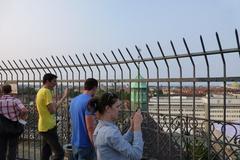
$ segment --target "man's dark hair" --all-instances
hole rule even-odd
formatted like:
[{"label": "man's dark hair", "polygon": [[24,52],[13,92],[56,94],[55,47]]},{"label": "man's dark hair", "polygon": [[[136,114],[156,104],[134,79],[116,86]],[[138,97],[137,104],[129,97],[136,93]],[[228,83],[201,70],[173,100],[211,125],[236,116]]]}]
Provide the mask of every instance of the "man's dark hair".
[{"label": "man's dark hair", "polygon": [[85,81],[84,86],[84,90],[92,90],[93,88],[97,88],[98,86],[98,81],[96,79],[92,78],[89,78]]},{"label": "man's dark hair", "polygon": [[43,77],[43,84],[45,84],[47,80],[48,82],[49,80],[49,82],[53,80],[53,79],[57,79],[57,76],[51,73],[46,73]]},{"label": "man's dark hair", "polygon": [[8,94],[12,92],[12,88],[11,85],[7,84],[6,84],[2,86],[2,90],[4,94]]}]

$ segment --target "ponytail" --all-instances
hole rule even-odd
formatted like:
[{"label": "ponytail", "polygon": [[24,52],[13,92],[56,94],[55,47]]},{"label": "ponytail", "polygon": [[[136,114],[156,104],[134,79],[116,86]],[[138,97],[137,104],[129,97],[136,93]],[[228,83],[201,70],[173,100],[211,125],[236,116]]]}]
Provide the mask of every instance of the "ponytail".
[{"label": "ponytail", "polygon": [[94,113],[98,111],[101,115],[102,114],[105,112],[106,106],[110,106],[110,107],[117,101],[118,97],[115,93],[107,92],[108,93],[104,93],[101,97],[102,98],[95,97],[90,100],[88,104],[88,111],[92,113]]},{"label": "ponytail", "polygon": [[98,101],[100,101],[98,97],[95,97],[93,98],[89,101],[88,106],[87,108],[89,112],[93,113],[97,112],[100,105],[100,102]]}]

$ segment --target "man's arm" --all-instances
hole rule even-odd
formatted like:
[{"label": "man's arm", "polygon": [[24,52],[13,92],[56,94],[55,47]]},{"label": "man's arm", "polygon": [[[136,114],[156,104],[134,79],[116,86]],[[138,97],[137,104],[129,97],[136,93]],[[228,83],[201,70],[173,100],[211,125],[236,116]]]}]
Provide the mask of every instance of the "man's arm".
[{"label": "man's arm", "polygon": [[26,120],[28,116],[28,109],[24,107],[24,109],[23,107],[20,111],[20,118],[24,120]]},{"label": "man's arm", "polygon": [[68,95],[68,91],[67,87],[64,91],[63,97],[56,103],[54,102],[48,104],[47,107],[50,113],[52,114],[56,113],[56,112],[58,108],[62,103],[67,96]]},{"label": "man's arm", "polygon": [[56,103],[51,103],[47,105],[48,111],[52,114],[56,113]]},{"label": "man's arm", "polygon": [[95,122],[95,115],[85,115],[86,126],[88,133],[89,138],[92,144],[93,144],[93,135],[95,127],[96,127]]},{"label": "man's arm", "polygon": [[16,105],[20,112],[19,117],[21,118],[19,119],[23,119],[26,120],[28,115],[28,110],[20,100],[16,98],[15,100],[14,100]]}]

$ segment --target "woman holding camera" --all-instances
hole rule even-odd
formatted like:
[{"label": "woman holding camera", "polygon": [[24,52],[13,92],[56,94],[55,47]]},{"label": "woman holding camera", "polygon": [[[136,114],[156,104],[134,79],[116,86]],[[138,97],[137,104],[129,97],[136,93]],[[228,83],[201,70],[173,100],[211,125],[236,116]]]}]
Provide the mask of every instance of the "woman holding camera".
[{"label": "woman holding camera", "polygon": [[143,119],[140,111],[137,111],[132,118],[130,127],[128,131],[123,135],[121,133],[115,122],[118,118],[119,111],[122,104],[117,95],[112,93],[106,93],[101,96],[99,101],[91,106],[98,112],[99,116],[99,120],[96,128],[93,135],[94,144],[96,151],[98,160],[107,160],[111,159],[118,160],[124,160],[126,159],[137,160],[142,158],[143,148],[143,142],[141,128],[141,124]]}]

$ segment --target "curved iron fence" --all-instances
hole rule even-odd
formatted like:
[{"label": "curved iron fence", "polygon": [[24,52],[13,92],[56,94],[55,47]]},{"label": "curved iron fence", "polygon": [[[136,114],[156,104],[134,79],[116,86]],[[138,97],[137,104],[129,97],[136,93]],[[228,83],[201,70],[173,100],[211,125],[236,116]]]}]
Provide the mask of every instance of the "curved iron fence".
[{"label": "curved iron fence", "polygon": [[[144,159],[151,159],[236,159],[240,158],[239,150],[240,136],[240,124],[234,120],[239,118],[240,112],[240,103],[238,102],[240,90],[237,86],[233,87],[231,84],[237,85],[240,80],[240,74],[239,70],[240,60],[240,44],[237,30],[235,30],[235,38],[233,46],[225,49],[222,44],[218,33],[216,33],[216,42],[218,49],[207,50],[202,36],[200,36],[200,43],[201,51],[197,52],[192,52],[187,42],[183,39],[183,48],[180,55],[172,41],[170,41],[170,48],[166,54],[159,42],[154,46],[147,45],[141,48],[137,46],[132,50],[127,48],[123,50],[112,51],[108,54],[77,54],[74,56],[53,56],[42,58],[24,60],[13,60],[1,61],[0,68],[0,80],[1,84],[7,82],[12,84],[15,88],[16,94],[23,102],[30,111],[30,115],[18,148],[18,157],[26,159],[39,159],[41,143],[41,139],[37,131],[37,113],[35,105],[35,96],[37,91],[42,85],[41,79],[44,74],[50,72],[58,76],[58,85],[55,91],[55,95],[61,95],[64,88],[66,87],[71,89],[70,95],[57,114],[59,138],[62,144],[70,143],[71,134],[71,128],[69,120],[68,108],[71,98],[81,93],[84,80],[89,77],[93,77],[99,80],[99,87],[98,94],[108,91],[112,91],[117,93],[123,101],[128,101],[130,106],[123,109],[118,124],[122,131],[126,131],[129,122],[128,118],[137,106],[141,106],[143,111],[144,119],[143,125],[144,149]],[[56,96],[56,101],[59,97],[60,96]],[[227,132],[231,131],[230,136]]]}]

